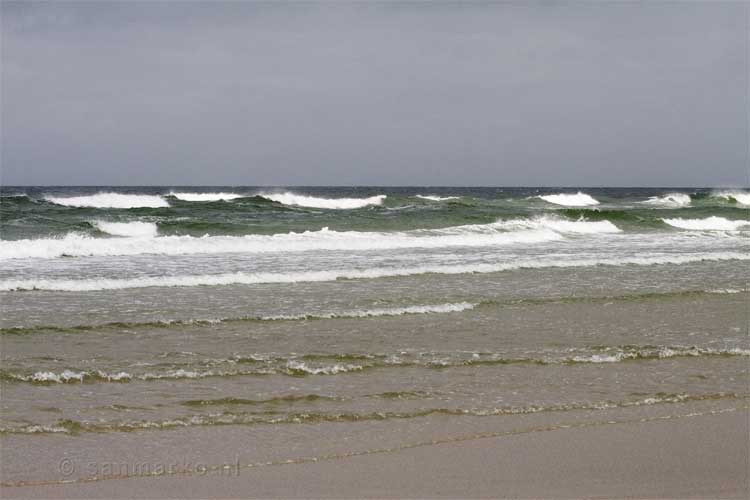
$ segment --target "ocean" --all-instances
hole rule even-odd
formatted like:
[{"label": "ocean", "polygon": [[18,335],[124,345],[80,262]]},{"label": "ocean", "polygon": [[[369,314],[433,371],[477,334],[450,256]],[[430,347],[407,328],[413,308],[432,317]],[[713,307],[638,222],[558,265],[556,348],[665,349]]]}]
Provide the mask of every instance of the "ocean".
[{"label": "ocean", "polygon": [[[67,447],[85,446],[95,436],[145,435],[156,443],[178,430],[231,426],[239,430],[263,429],[255,444],[300,439],[295,429],[318,429],[375,422],[382,428],[414,429],[423,419],[468,419],[467,427],[511,415],[571,415],[576,412],[683,405],[697,401],[731,406],[748,402],[750,239],[750,193],[746,190],[634,188],[260,187],[2,187],[0,201],[1,406],[0,435],[5,442],[4,481],[57,477],[55,473],[14,467],[42,455],[49,436],[64,436]],[[325,430],[319,442],[327,442],[337,430]]]}]

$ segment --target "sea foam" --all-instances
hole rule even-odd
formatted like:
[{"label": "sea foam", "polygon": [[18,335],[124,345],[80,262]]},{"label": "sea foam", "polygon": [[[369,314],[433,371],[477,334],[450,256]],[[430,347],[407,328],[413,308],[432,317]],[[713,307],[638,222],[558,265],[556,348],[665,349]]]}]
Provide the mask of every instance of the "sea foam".
[{"label": "sea foam", "polygon": [[681,218],[661,219],[666,223],[674,227],[691,230],[705,230],[734,231],[739,230],[744,226],[750,225],[750,221],[746,220],[729,220],[722,217],[713,216],[703,219],[685,219]]},{"label": "sea foam", "polygon": [[579,191],[578,193],[572,194],[565,194],[565,193],[549,195],[540,195],[539,198],[550,203],[566,206],[583,206],[598,205],[599,201],[587,194]]},{"label": "sea foam", "polygon": [[[223,236],[163,236],[145,240],[141,238],[94,238],[72,232],[62,238],[0,241],[0,260],[24,258],[54,258],[64,256],[116,256],[150,254],[177,255],[199,254],[300,252],[322,250],[368,251],[415,248],[476,247],[515,244],[536,244],[564,239],[565,234],[617,233],[621,231],[611,221],[574,221],[547,216],[528,219],[514,219],[487,224],[456,226],[439,229],[424,229],[400,232],[384,232],[334,231],[324,228],[318,231],[269,235]],[[124,223],[96,222],[98,228],[113,235],[138,237],[156,234],[156,226],[151,223],[138,222]]]},{"label": "sea foam", "polygon": [[[62,238],[0,241],[0,260],[24,258],[54,258],[64,256],[109,256],[151,254],[176,255],[198,254],[299,252],[321,250],[335,250],[358,251],[416,248],[471,247],[541,243],[563,239],[565,233],[603,233],[620,231],[610,221],[570,221],[548,217],[535,219],[521,219],[482,225],[455,226],[441,229],[398,232],[382,232],[334,231],[324,228],[318,231],[269,235],[225,236],[163,236],[145,240],[141,238],[93,238],[76,233],[71,233]],[[119,227],[115,229],[122,232],[136,229]]]},{"label": "sea foam", "polygon": [[172,192],[168,194],[182,201],[200,202],[227,201],[243,197],[243,195],[232,193],[216,192],[218,193],[178,193]]},{"label": "sea foam", "polygon": [[415,197],[432,201],[443,201],[456,200],[461,198],[457,196],[451,196],[443,197],[432,195],[422,195],[416,194]]},{"label": "sea foam", "polygon": [[566,258],[515,260],[511,262],[492,264],[440,265],[395,268],[346,269],[321,271],[306,271],[279,273],[249,273],[243,272],[208,275],[191,275],[124,278],[60,279],[33,279],[0,281],[0,291],[46,290],[51,291],[75,291],[80,292],[155,287],[182,287],[282,283],[319,282],[335,281],[341,279],[370,279],[431,274],[456,274],[489,273],[519,269],[537,269],[555,267],[564,268],[606,265],[619,266],[630,265],[682,264],[691,262],[733,260],[750,260],[750,255],[744,252],[723,252],[685,255],[661,255],[632,257]]},{"label": "sea foam", "polygon": [[690,195],[682,193],[672,193],[662,196],[657,196],[651,197],[642,203],[663,206],[671,208],[684,207],[690,205],[691,201]]},{"label": "sea foam", "polygon": [[740,204],[745,205],[750,205],[750,193],[741,191],[720,191],[712,194],[712,196],[729,200],[733,200]]},{"label": "sea foam", "polygon": [[387,195],[379,195],[366,198],[323,198],[301,195],[289,192],[283,193],[260,193],[259,195],[263,197],[282,204],[325,209],[355,209],[364,207],[370,205],[381,205]]},{"label": "sea foam", "polygon": [[103,232],[116,236],[129,237],[155,237],[157,234],[157,227],[155,223],[143,222],[136,221],[124,223],[100,221],[94,221],[93,224],[96,228]]},{"label": "sea foam", "polygon": [[158,208],[169,207],[169,203],[160,196],[154,195],[145,195],[125,194],[108,192],[96,193],[98,194],[73,197],[64,197],[46,196],[45,200],[59,205],[75,207],[110,208],[126,209],[131,208]]}]

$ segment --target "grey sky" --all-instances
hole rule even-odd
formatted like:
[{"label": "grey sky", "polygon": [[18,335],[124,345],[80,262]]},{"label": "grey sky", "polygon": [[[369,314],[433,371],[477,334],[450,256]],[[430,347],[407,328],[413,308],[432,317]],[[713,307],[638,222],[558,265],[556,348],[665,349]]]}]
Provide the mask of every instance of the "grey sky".
[{"label": "grey sky", "polygon": [[391,185],[748,186],[748,2],[556,3],[278,3],[164,2],[9,3],[2,2],[2,184],[331,185]]}]

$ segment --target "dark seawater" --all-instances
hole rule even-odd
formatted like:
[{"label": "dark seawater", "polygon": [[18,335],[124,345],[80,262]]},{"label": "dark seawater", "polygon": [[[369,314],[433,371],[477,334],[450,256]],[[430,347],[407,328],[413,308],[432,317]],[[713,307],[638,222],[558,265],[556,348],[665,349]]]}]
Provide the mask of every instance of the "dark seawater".
[{"label": "dark seawater", "polygon": [[163,432],[184,427],[280,425],[376,421],[407,421],[434,415],[479,417],[748,398],[748,281],[750,277],[750,195],[746,190],[670,189],[432,188],[262,188],[229,186],[217,188],[3,187],[0,193],[0,260],[2,435],[36,440],[55,433],[77,439],[92,433]]}]

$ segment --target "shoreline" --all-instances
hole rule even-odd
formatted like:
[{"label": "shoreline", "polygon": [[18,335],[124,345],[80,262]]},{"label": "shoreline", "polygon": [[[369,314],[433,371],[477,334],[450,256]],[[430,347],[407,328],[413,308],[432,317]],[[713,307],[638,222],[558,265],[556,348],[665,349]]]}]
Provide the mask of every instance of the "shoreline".
[{"label": "shoreline", "polygon": [[[237,474],[218,472],[201,475],[113,478],[88,482],[2,487],[2,498],[81,498],[112,497],[117,498],[280,497],[289,498],[312,497],[616,497],[684,498],[688,497],[745,498],[748,491],[750,413],[747,407],[701,407],[697,405],[680,406],[681,414],[659,412],[651,416],[635,415],[615,421],[605,412],[593,413],[606,420],[583,418],[578,422],[482,433],[351,453],[251,465],[243,463]],[[227,434],[217,448],[237,449],[240,445]]]}]

